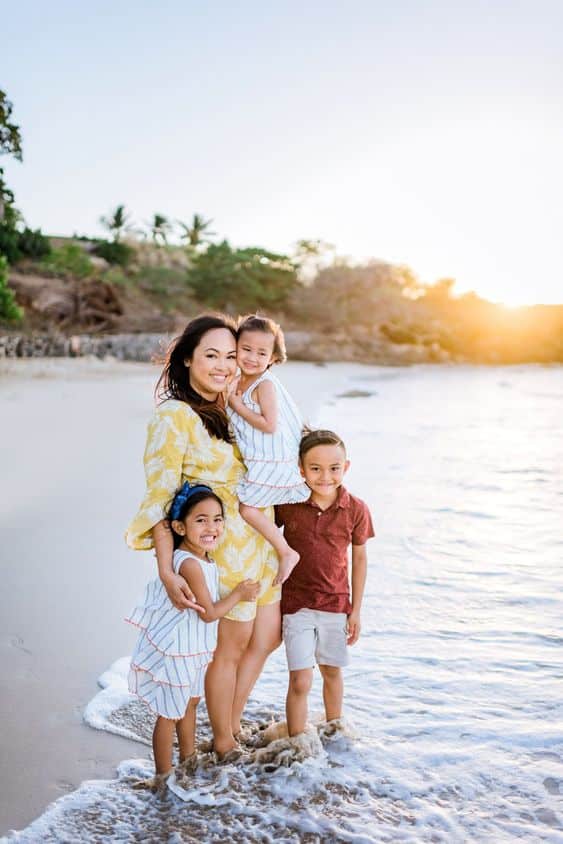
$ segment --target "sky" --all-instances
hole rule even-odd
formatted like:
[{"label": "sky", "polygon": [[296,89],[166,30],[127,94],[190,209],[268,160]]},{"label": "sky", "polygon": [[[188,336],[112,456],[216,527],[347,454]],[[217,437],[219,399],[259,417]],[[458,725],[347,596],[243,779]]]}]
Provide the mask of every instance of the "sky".
[{"label": "sky", "polygon": [[450,276],[460,293],[471,290],[493,301],[515,304],[563,302],[562,198],[563,194],[563,4],[557,0],[419,0],[323,2],[194,2],[190,0],[74,2],[20,0],[17,4],[0,3],[0,85],[12,101],[25,146],[23,165],[4,156],[0,161],[28,224],[51,234],[103,234],[98,218],[123,202],[141,224],[157,212],[186,221],[196,212],[214,220],[213,230],[236,245],[256,245],[285,253],[299,238],[319,238],[335,245],[338,253],[359,261],[371,257],[409,265],[426,284]]}]

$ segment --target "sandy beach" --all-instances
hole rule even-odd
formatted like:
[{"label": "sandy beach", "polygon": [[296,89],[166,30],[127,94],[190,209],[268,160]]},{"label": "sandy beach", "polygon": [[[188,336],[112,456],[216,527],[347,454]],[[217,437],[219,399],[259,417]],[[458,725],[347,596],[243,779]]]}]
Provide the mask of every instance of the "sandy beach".
[{"label": "sandy beach", "polygon": [[[52,800],[76,788],[84,780],[114,777],[116,765],[124,758],[139,756],[139,744],[89,728],[82,722],[83,709],[96,691],[96,679],[117,656],[130,653],[136,633],[122,620],[153,570],[153,555],[132,552],[124,545],[123,532],[143,493],[142,451],[157,370],[150,365],[116,363],[111,361],[50,359],[0,361],[2,546],[1,644],[3,657],[2,688],[2,806],[0,810],[0,833],[22,828],[39,815]],[[310,420],[321,402],[346,389],[348,376],[364,367],[348,364],[314,365],[289,362],[278,373]]]}]

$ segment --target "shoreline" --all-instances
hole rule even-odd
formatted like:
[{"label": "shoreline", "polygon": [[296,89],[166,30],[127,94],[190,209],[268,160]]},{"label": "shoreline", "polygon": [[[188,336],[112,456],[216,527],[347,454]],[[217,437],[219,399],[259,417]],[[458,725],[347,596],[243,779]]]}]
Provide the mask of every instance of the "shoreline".
[{"label": "shoreline", "polygon": [[[3,806],[0,812],[0,834],[27,826],[55,799],[77,788],[83,780],[112,779],[120,761],[147,753],[139,743],[92,729],[83,722],[84,708],[97,692],[97,679],[115,660],[132,652],[135,635],[122,620],[153,573],[154,561],[151,552],[131,552],[122,540],[123,530],[143,494],[142,452],[158,368],[144,364],[86,359],[0,362],[0,400],[4,425],[0,457],[3,467],[2,558],[4,577],[1,642],[6,660],[3,676]],[[362,365],[290,363],[280,367],[280,376],[308,419],[366,370]]]}]

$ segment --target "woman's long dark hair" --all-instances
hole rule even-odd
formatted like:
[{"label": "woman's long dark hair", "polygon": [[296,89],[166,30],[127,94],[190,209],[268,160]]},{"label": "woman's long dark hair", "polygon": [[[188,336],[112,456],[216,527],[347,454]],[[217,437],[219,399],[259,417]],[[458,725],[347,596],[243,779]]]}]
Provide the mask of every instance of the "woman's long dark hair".
[{"label": "woman's long dark hair", "polygon": [[229,429],[228,418],[224,408],[215,402],[211,402],[200,395],[191,387],[188,370],[184,362],[193,358],[194,351],[205,334],[211,330],[221,328],[228,330],[236,341],[236,327],[234,321],[222,314],[205,314],[190,321],[181,335],[170,344],[165,357],[163,370],[155,389],[156,400],[176,399],[185,402],[198,414],[210,435],[228,442],[233,442]]}]

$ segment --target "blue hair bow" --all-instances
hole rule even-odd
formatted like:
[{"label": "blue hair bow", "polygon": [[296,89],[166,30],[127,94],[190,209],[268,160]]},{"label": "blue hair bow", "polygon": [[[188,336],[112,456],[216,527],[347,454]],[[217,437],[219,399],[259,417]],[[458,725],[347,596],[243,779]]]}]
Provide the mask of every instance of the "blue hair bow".
[{"label": "blue hair bow", "polygon": [[211,487],[202,484],[198,484],[191,486],[187,480],[178,491],[174,497],[169,513],[169,517],[171,521],[179,519],[182,509],[187,501],[195,494],[199,492],[212,492]]}]

